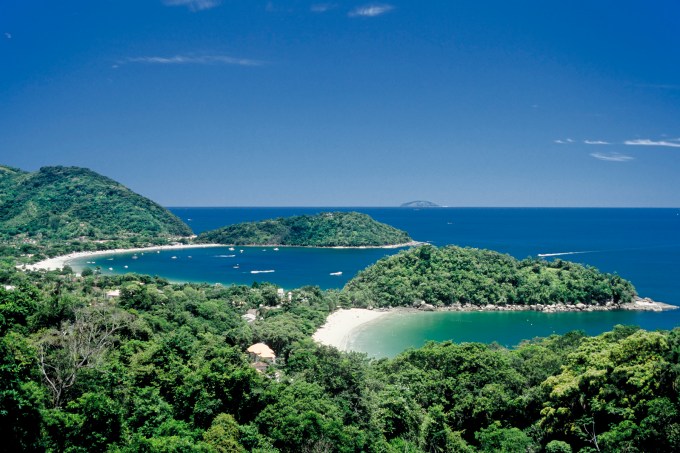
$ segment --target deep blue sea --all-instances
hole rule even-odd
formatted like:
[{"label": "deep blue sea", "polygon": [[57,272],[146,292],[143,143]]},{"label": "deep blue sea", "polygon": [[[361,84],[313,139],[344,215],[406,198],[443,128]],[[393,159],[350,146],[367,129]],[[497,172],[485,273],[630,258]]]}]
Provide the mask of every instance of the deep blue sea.
[{"label": "deep blue sea", "polygon": [[[234,223],[327,211],[361,211],[378,220],[407,231],[414,239],[438,245],[452,244],[496,250],[520,258],[542,254],[560,254],[560,258],[594,266],[604,272],[615,272],[634,283],[640,295],[680,306],[680,209],[518,208],[309,208],[291,207],[287,208],[170,208],[173,212],[193,228],[196,233]],[[98,257],[96,265],[112,273],[136,272],[162,276],[174,281],[251,284],[255,281],[269,281],[287,289],[308,285],[317,285],[323,288],[340,288],[357,272],[384,256],[399,252],[388,249],[339,250],[335,249],[281,248],[276,252],[272,247],[236,247],[234,251],[223,247],[140,254],[134,260],[132,254]],[[573,317],[553,318],[550,330],[531,330],[517,333],[516,338],[503,338],[506,343],[536,335],[582,328],[592,333],[607,330],[617,323],[636,324],[649,329],[680,327],[680,310],[661,313],[621,313],[613,316]],[[494,332],[478,338],[473,335],[460,339],[451,333],[450,338],[469,341],[491,341]],[[404,346],[418,346],[423,341],[415,339]],[[605,320],[597,323],[578,324],[596,318]],[[340,276],[331,273],[343,272]]]}]

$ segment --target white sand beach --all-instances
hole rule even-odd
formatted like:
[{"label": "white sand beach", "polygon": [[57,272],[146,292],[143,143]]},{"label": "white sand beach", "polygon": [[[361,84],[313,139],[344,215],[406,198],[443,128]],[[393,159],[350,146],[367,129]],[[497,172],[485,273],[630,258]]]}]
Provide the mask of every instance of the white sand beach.
[{"label": "white sand beach", "polygon": [[218,247],[222,245],[216,244],[177,244],[173,245],[156,246],[139,248],[115,249],[98,251],[76,252],[69,254],[50,258],[30,265],[20,266],[21,269],[32,270],[58,270],[69,264],[72,260],[89,257],[115,254],[120,253],[130,253],[163,250],[171,250],[197,248]]},{"label": "white sand beach", "polygon": [[335,347],[341,350],[347,350],[348,345],[352,331],[364,324],[391,313],[391,311],[372,310],[356,308],[350,309],[341,309],[328,316],[325,324],[314,333],[313,338],[316,342],[326,345]]}]

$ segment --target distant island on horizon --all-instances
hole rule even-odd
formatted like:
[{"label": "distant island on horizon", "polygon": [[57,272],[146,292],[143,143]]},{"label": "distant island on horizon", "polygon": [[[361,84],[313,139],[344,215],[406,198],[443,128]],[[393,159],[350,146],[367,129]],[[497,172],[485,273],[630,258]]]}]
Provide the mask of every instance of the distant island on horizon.
[{"label": "distant island on horizon", "polygon": [[416,200],[414,201],[407,202],[401,204],[400,207],[405,208],[426,208],[443,207],[440,205],[430,201],[420,200]]}]

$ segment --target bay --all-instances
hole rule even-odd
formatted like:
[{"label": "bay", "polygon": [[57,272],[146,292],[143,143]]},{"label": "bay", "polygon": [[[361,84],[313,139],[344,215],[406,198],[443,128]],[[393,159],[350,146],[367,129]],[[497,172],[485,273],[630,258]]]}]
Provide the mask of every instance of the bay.
[{"label": "bay", "polygon": [[[330,211],[358,211],[408,232],[415,239],[440,246],[449,244],[492,249],[521,259],[529,256],[548,255],[546,259],[565,259],[593,266],[605,272],[615,272],[634,283],[640,295],[680,306],[680,209],[538,208],[441,208],[419,209],[393,208],[282,207],[268,208],[177,208],[169,209],[191,226],[196,233],[234,223]],[[287,289],[308,285],[339,289],[359,271],[385,256],[398,253],[398,249],[318,249],[290,247],[241,247],[231,251],[225,248],[190,249],[140,255],[124,254],[97,258],[96,263],[106,273],[135,272],[161,276],[176,281],[240,284],[268,281]],[[594,335],[610,329],[617,324],[635,324],[647,329],[670,328],[680,325],[680,310],[660,313],[614,312],[542,314],[529,312],[495,313],[455,313],[439,312],[403,317],[390,315],[359,329],[352,336],[352,347],[375,356],[391,355],[408,347],[419,346],[429,339],[441,340],[497,342],[512,346],[523,339],[580,329]],[[75,268],[90,265],[83,259],[73,264]]]}]

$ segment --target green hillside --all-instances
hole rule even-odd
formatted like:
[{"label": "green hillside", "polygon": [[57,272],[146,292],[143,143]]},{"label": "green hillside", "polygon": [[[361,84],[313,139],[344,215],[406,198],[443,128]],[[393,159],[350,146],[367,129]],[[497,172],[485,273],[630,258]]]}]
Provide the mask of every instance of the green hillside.
[{"label": "green hillside", "polygon": [[345,290],[355,302],[366,305],[383,306],[405,306],[421,300],[436,306],[449,306],[457,303],[479,305],[493,304],[498,305],[513,304],[524,305],[539,304],[550,305],[558,303],[571,304],[581,303],[585,304],[626,303],[631,301],[636,292],[632,284],[616,275],[602,273],[591,267],[560,260],[552,262],[533,259],[517,260],[511,256],[492,251],[451,246],[441,248],[425,245],[384,258],[360,273],[346,285]]},{"label": "green hillside", "polygon": [[156,239],[192,235],[191,229],[166,209],[148,199],[133,192],[116,181],[85,168],[56,166],[42,168],[38,171],[30,173],[8,167],[0,167],[0,233],[5,240],[20,237],[29,241],[38,239],[43,246],[47,242],[77,240],[81,242],[134,239]]},{"label": "green hillside", "polygon": [[366,214],[354,212],[328,212],[315,215],[306,215],[237,224],[202,233],[198,236],[197,241],[234,245],[279,245],[324,247],[329,246],[378,246],[402,244],[413,241],[407,233],[385,224],[376,221]]}]

